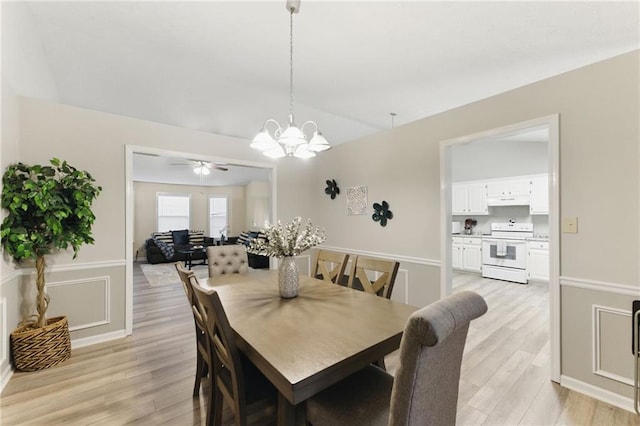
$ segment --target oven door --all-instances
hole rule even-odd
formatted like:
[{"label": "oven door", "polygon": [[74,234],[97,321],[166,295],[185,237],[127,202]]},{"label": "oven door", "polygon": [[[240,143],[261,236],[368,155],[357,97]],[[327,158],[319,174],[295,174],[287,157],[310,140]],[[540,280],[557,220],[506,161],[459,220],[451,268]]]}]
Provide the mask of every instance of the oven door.
[{"label": "oven door", "polygon": [[526,269],[526,240],[519,240],[484,238],[482,244],[483,244],[482,251],[483,264],[487,265],[505,267],[520,269]]}]

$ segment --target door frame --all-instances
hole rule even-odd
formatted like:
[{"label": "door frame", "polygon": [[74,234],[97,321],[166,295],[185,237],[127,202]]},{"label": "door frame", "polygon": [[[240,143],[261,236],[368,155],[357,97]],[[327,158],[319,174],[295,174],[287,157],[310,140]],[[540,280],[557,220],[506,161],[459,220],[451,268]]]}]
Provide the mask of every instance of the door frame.
[{"label": "door frame", "polygon": [[237,165],[270,169],[270,207],[272,221],[277,217],[277,165],[273,163],[266,163],[213,156],[201,153],[193,153],[126,144],[125,149],[125,256],[126,260],[125,273],[125,333],[130,336],[133,332],[133,263],[134,255],[133,251],[134,225],[133,160],[133,154],[138,153],[155,155],[176,158],[191,159],[195,158],[210,162],[220,162]]},{"label": "door frame", "polygon": [[441,248],[441,298],[452,293],[451,244],[451,151],[451,147],[454,145],[511,133],[517,133],[535,128],[548,128],[548,134],[549,211],[549,253],[550,259],[549,282],[550,336],[550,378],[555,382],[560,382],[561,365],[560,320],[561,311],[559,282],[560,266],[560,217],[559,182],[559,113],[537,118],[451,139],[440,142],[440,164]]}]

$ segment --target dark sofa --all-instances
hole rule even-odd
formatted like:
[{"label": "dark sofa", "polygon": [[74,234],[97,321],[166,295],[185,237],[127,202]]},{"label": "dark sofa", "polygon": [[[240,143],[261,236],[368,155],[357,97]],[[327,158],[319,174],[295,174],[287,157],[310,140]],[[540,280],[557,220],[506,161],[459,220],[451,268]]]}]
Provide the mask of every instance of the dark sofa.
[{"label": "dark sofa", "polygon": [[151,238],[147,239],[145,243],[145,249],[148,263],[154,264],[161,263],[181,261],[186,261],[186,253],[180,253],[181,250],[187,250],[201,246],[205,249],[203,251],[193,253],[192,260],[202,260],[206,259],[206,247],[214,244],[213,238],[204,236],[204,232],[200,231],[178,230],[179,231],[157,232],[152,234]]},{"label": "dark sofa", "polygon": [[[248,253],[248,261],[249,267],[256,269],[269,269],[269,257],[250,253]],[[252,239],[257,238],[261,238],[266,239],[265,235],[259,232],[251,231],[243,232],[236,239],[236,244],[240,244],[244,245],[248,247]]]}]

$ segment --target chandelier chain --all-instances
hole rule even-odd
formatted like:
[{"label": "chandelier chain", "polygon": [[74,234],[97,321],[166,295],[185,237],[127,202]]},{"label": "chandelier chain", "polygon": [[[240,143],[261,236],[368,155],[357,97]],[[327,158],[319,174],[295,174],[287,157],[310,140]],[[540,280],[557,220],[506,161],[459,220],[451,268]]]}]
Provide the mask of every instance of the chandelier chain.
[{"label": "chandelier chain", "polygon": [[290,114],[293,115],[293,16],[294,10],[292,7],[290,10],[290,73],[289,90],[290,94],[289,101],[289,106]]}]

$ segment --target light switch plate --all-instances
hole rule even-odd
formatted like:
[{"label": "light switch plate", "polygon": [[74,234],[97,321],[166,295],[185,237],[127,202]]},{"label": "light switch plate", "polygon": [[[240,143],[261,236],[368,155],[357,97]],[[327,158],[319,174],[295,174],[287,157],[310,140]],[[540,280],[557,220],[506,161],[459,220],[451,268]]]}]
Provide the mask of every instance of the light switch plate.
[{"label": "light switch plate", "polygon": [[565,233],[577,233],[578,231],[578,218],[576,217],[564,217],[562,221],[562,232]]}]

